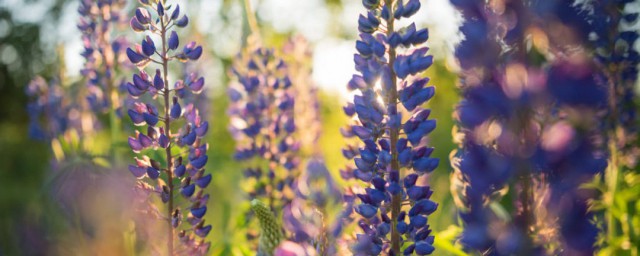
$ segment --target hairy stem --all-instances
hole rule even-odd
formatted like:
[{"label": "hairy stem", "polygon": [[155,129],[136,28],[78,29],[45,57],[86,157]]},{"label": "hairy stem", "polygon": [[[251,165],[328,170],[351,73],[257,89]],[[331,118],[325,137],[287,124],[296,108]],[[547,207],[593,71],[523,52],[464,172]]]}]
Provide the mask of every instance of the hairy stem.
[{"label": "hairy stem", "polygon": [[[165,129],[167,137],[171,138],[170,125],[171,119],[169,109],[170,111],[170,94],[169,85],[167,77],[168,68],[167,43],[166,35],[167,31],[164,17],[160,17],[161,22],[162,52],[162,60],[164,87],[164,107]],[[174,249],[174,243],[173,245],[174,237],[172,223],[172,216],[174,209],[174,200],[173,196],[174,192],[173,179],[173,164],[171,150],[171,144],[166,149],[167,167],[166,171],[168,176],[167,180],[169,191],[169,198],[167,215],[168,217],[168,228],[169,228],[167,245],[168,247],[168,255],[173,255]]]},{"label": "hairy stem", "polygon": [[[394,255],[400,255],[400,250],[401,246],[400,241],[401,239],[399,231],[397,229],[397,219],[400,213],[402,204],[402,198],[400,194],[391,196],[391,215],[392,220],[391,233],[391,249]],[[398,95],[396,85],[396,74],[393,67],[396,57],[396,53],[394,47],[389,47],[388,54],[389,55],[388,66],[390,73],[392,87],[389,92],[386,104],[395,108],[397,107]],[[391,171],[400,171],[398,159],[397,144],[399,137],[399,127],[389,127],[392,160],[391,161]],[[394,32],[394,15],[390,15],[386,22],[387,24],[387,38],[390,38],[392,33]],[[391,0],[385,0],[385,3],[391,14],[393,9],[392,7],[393,1]]]}]

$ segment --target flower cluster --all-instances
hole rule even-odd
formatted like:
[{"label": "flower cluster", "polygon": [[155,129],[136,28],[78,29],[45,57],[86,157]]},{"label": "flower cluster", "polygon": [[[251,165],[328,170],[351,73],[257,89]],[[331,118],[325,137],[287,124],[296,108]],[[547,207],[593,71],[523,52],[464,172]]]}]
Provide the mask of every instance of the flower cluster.
[{"label": "flower cluster", "polygon": [[[81,17],[78,23],[78,28],[82,33],[82,39],[85,47],[81,55],[87,60],[81,74],[86,77],[88,86],[85,90],[81,89],[77,90],[71,85],[62,83],[62,74],[48,84],[43,78],[38,77],[31,81],[27,89],[27,95],[35,98],[28,107],[31,119],[30,128],[30,135],[35,138],[42,139],[52,139],[59,135],[72,130],[81,135],[89,133],[99,126],[94,110],[103,110],[109,104],[104,89],[112,90],[112,100],[117,101],[116,87],[113,83],[114,68],[116,63],[124,61],[121,57],[126,41],[122,38],[115,40],[110,39],[113,26],[121,21],[121,11],[124,1],[81,1],[78,11]],[[47,128],[40,125],[42,118],[47,119]]]},{"label": "flower cluster", "polygon": [[288,72],[290,76],[294,98],[299,102],[303,102],[305,104],[296,104],[294,110],[295,122],[298,124],[304,124],[305,129],[297,131],[296,136],[300,141],[300,156],[306,156],[321,157],[320,147],[316,146],[322,133],[322,122],[320,114],[320,106],[318,88],[314,83],[312,77],[311,62],[312,48],[307,40],[301,36],[295,36],[286,43],[283,47],[283,56],[288,64]]},{"label": "flower cluster", "polygon": [[[528,97],[529,91],[516,91],[512,101],[503,90],[498,75],[493,76],[493,68],[499,65],[501,58],[501,44],[506,34],[497,34],[498,23],[503,21],[500,16],[487,9],[484,2],[476,1],[451,1],[463,14],[465,21],[460,29],[465,38],[457,47],[455,54],[463,70],[461,83],[463,99],[457,107],[456,115],[463,135],[460,142],[460,149],[452,159],[455,175],[458,194],[458,207],[462,209],[460,216],[464,224],[464,231],[461,237],[461,242],[466,248],[485,252],[495,250],[496,236],[490,234],[490,229],[496,219],[489,208],[490,201],[499,199],[501,192],[513,175],[513,165],[509,155],[499,154],[490,145],[484,145],[483,140],[493,143],[497,135],[510,136],[514,137],[519,134],[508,133],[494,134],[490,137],[491,124],[481,125],[489,120],[500,118],[506,120],[513,119],[519,115],[526,121],[525,112],[518,109],[527,109],[526,102],[519,99]],[[493,129],[501,132],[507,121],[493,124]],[[527,72],[525,66],[513,63],[514,71]],[[507,239],[519,236],[503,236]],[[503,150],[508,153],[515,151]]]},{"label": "flower cluster", "polygon": [[[59,84],[57,80],[53,80],[48,83],[43,77],[36,77],[30,82],[26,88],[26,95],[34,99],[27,105],[27,110],[30,118],[29,131],[29,136],[36,139],[42,140],[46,140],[54,138],[63,133],[71,126],[70,121],[68,116],[71,109],[72,109],[63,89]],[[44,117],[45,120],[40,120]]]},{"label": "flower cluster", "polygon": [[297,174],[298,161],[296,152],[299,148],[299,142],[294,140],[293,135],[296,130],[294,119],[294,100],[291,87],[292,83],[288,75],[288,68],[284,61],[272,50],[263,48],[258,48],[240,55],[235,63],[232,71],[238,80],[230,86],[229,91],[231,102],[228,112],[231,119],[230,129],[237,142],[237,147],[234,158],[239,161],[246,161],[253,160],[254,164],[247,167],[244,172],[246,177],[255,181],[255,185],[249,193],[250,198],[264,200],[277,216],[280,209],[291,201],[293,195],[292,190],[292,185]]},{"label": "flower cluster", "polygon": [[589,3],[588,10],[592,10],[588,19],[591,24],[599,24],[591,29],[596,36],[591,38],[591,43],[596,55],[597,62],[604,71],[605,75],[602,80],[609,89],[609,117],[607,129],[614,133],[608,137],[614,141],[615,147],[621,149],[623,156],[623,164],[632,168],[638,161],[635,156],[638,150],[637,143],[638,120],[635,106],[637,102],[635,91],[635,83],[638,77],[638,64],[640,64],[640,55],[635,45],[640,34],[630,26],[638,22],[638,12],[633,12],[624,7],[632,1],[594,1]]},{"label": "flower cluster", "polygon": [[[204,168],[208,160],[206,153],[208,145],[203,138],[208,130],[209,124],[201,118],[199,111],[194,105],[185,103],[185,95],[189,93],[198,94],[203,90],[204,79],[189,76],[189,79],[176,81],[171,87],[168,78],[169,62],[174,60],[187,61],[195,61],[202,55],[202,47],[192,42],[185,45],[182,50],[178,50],[180,44],[177,32],[171,28],[184,27],[189,23],[186,15],[181,15],[179,5],[167,5],[162,1],[155,2],[141,1],[143,7],[137,8],[130,23],[135,32],[143,32],[147,34],[140,44],[126,50],[129,60],[141,69],[126,86],[129,94],[137,100],[128,111],[128,115],[136,126],[146,126],[146,132],[136,131],[134,136],[129,137],[129,145],[135,153],[141,154],[129,168],[133,175],[140,179],[138,188],[151,190],[159,195],[163,203],[167,204],[167,212],[163,219],[167,219],[168,231],[167,252],[171,254],[205,255],[211,244],[203,240],[211,230],[212,225],[206,225],[203,218],[207,210],[208,195],[204,191],[211,181],[213,175],[204,173]],[[155,63],[161,66],[150,75],[143,70],[148,63]],[[157,185],[153,186],[146,185],[143,179],[155,181]],[[181,128],[177,131],[172,130],[172,124],[182,124]],[[175,245],[173,234],[177,232],[180,243]],[[160,37],[158,48],[152,37]],[[187,205],[181,209],[178,204],[179,198],[183,198],[181,205]],[[158,151],[148,156],[144,153]]]},{"label": "flower cluster", "polygon": [[[609,164],[604,175],[604,179],[596,179],[589,185],[602,192],[598,200],[594,200],[589,204],[590,210],[605,214],[589,214],[599,217],[603,216],[604,225],[600,225],[600,238],[596,246],[601,246],[601,250],[615,254],[619,254],[623,251],[637,251],[638,248],[632,234],[638,232],[632,228],[623,228],[629,220],[622,216],[634,215],[623,201],[629,201],[628,196],[633,195],[635,186],[631,175],[637,172],[639,146],[637,108],[638,101],[635,88],[640,58],[636,47],[638,32],[633,27],[638,23],[638,11],[632,8],[631,1],[589,1],[573,7],[581,9],[581,15],[592,26],[585,26],[584,40],[589,42],[588,46],[593,52],[596,62],[597,68],[602,71],[598,78],[598,83],[608,89],[608,104],[605,117],[598,123],[603,131],[600,136],[604,136],[604,143],[608,144],[609,154]],[[621,240],[630,241],[631,247],[623,246],[611,241]],[[594,229],[588,229],[593,233]]]},{"label": "flower cluster", "polygon": [[[480,1],[452,1],[466,19],[461,28],[465,38],[456,49],[456,56],[462,68],[461,85],[463,99],[459,104],[455,114],[459,123],[459,149],[452,160],[456,172],[454,184],[460,197],[457,201],[465,227],[460,241],[467,249],[499,255],[540,253],[545,250],[552,250],[553,244],[561,243],[562,253],[587,253],[591,251],[595,236],[586,205],[592,194],[579,188],[581,184],[593,178],[595,174],[602,172],[606,164],[591,137],[595,132],[592,124],[598,113],[606,103],[606,91],[597,82],[597,70],[583,51],[566,51],[581,41],[579,36],[568,40],[551,28],[564,27],[577,29],[587,21],[579,19],[577,10],[567,11],[565,1],[534,3],[512,1],[490,4]],[[497,204],[508,188],[512,188],[515,209],[508,209],[513,216],[512,222],[499,218],[492,205]],[[542,227],[554,226],[554,233],[534,232]],[[536,189],[543,188],[550,193],[547,198],[541,193],[535,193]],[[545,207],[533,207],[534,202],[544,202]],[[567,14],[548,17],[561,10]],[[542,57],[542,61],[532,61],[535,55]],[[558,236],[553,238],[545,237],[546,233]],[[537,23],[543,16],[546,23]],[[554,27],[546,25],[553,22]]]},{"label": "flower cluster", "polygon": [[[357,235],[357,242],[352,249],[356,254],[378,255],[384,251],[390,255],[409,254],[427,255],[433,252],[433,237],[426,217],[434,212],[438,205],[429,199],[432,193],[430,187],[416,183],[420,177],[433,171],[438,166],[439,160],[429,157],[434,149],[427,146],[425,138],[435,127],[435,120],[429,119],[430,110],[420,107],[434,95],[434,87],[426,85],[430,79],[417,76],[432,64],[433,58],[427,54],[428,48],[423,46],[429,36],[428,29],[417,29],[414,23],[401,28],[395,28],[396,22],[414,15],[422,5],[416,0],[384,1],[368,0],[362,2],[367,12],[359,17],[358,28],[361,33],[356,45],[357,53],[354,58],[356,69],[360,74],[355,74],[347,86],[351,90],[357,90],[353,102],[344,107],[345,113],[355,119],[354,124],[342,131],[346,137],[359,137],[362,146],[349,146],[342,151],[346,158],[354,159],[355,167],[342,172],[344,177],[353,177],[370,185],[357,195],[362,204],[355,206],[355,210],[362,218],[357,222],[364,232]],[[405,111],[411,114],[404,124],[402,115]]]},{"label": "flower cluster", "polygon": [[27,106],[27,112],[29,116],[29,128],[28,133],[31,138],[51,143],[51,148],[54,154],[55,160],[52,164],[56,164],[65,158],[65,154],[77,154],[84,155],[84,152],[78,152],[78,150],[83,150],[85,145],[84,137],[93,132],[95,128],[99,126],[98,120],[93,112],[83,106],[85,94],[81,91],[75,89],[74,85],[67,84],[62,73],[55,78],[48,81],[39,76],[30,81],[25,91],[30,100]]},{"label": "flower cluster", "polygon": [[[341,194],[337,185],[328,170],[323,161],[316,159],[310,159],[305,170],[295,181],[293,186],[296,194],[290,204],[284,207],[282,218],[289,242],[279,249],[283,251],[301,250],[314,252],[319,255],[333,255],[337,253],[335,245],[337,236],[341,233],[342,225],[342,219],[338,218],[334,218],[329,210],[338,203],[341,202]],[[314,255],[306,253],[301,255]]]},{"label": "flower cluster", "polygon": [[111,38],[115,27],[124,21],[123,9],[125,4],[124,0],[100,0],[96,1],[86,0],[82,0],[78,9],[80,16],[78,27],[82,33],[82,38],[84,50],[81,54],[85,59],[85,63],[81,73],[86,79],[88,95],[87,99],[91,108],[95,111],[104,111],[110,108],[117,109],[120,105],[117,91],[119,86],[117,86],[116,75],[118,68],[126,67],[124,52],[128,44],[125,38],[122,37],[114,39]]}]

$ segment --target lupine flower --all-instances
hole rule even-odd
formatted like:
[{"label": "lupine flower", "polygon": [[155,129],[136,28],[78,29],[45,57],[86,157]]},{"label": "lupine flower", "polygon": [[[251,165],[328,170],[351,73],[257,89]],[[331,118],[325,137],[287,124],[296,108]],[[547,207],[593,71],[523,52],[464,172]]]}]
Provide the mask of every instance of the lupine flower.
[{"label": "lupine flower", "polygon": [[[597,66],[603,72],[598,77],[597,82],[603,87],[608,89],[608,104],[605,116],[598,125],[602,131],[601,135],[604,139],[603,145],[608,146],[609,154],[609,164],[604,175],[604,179],[596,178],[590,186],[600,188],[599,200],[592,200],[588,206],[590,209],[603,212],[603,223],[600,227],[600,236],[607,239],[598,239],[597,245],[601,246],[601,252],[607,251],[612,254],[619,254],[623,251],[638,251],[638,246],[633,242],[631,248],[610,241],[632,239],[633,229],[617,228],[624,226],[627,221],[625,216],[631,214],[631,209],[616,202],[622,202],[626,196],[632,194],[635,186],[625,181],[628,175],[636,172],[638,164],[638,131],[636,83],[640,58],[636,47],[638,32],[632,28],[638,21],[638,11],[631,8],[630,1],[589,1],[572,7],[579,9],[582,18],[587,20],[591,26],[585,26],[584,33],[589,35],[582,40],[589,42],[588,48],[593,51]],[[593,226],[569,220],[566,225],[583,228],[574,228],[569,231],[587,233],[595,233]],[[562,214],[573,215],[584,212],[585,205],[577,205],[572,208],[566,209]],[[585,243],[579,239],[586,236],[571,234],[574,239],[569,240],[578,245]],[[589,212],[589,216],[598,216],[601,214],[594,214]],[[579,134],[580,129],[571,133]],[[581,154],[576,149],[575,154]],[[580,193],[584,196],[584,190]]]},{"label": "lupine flower", "polygon": [[[530,129],[526,123],[518,127],[507,127],[509,121],[520,115],[525,122],[530,115],[526,99],[536,93],[535,74],[540,72],[532,69],[530,73],[525,66],[517,62],[503,64],[511,64],[514,78],[519,73],[533,74],[531,81],[523,81],[519,84],[514,84],[512,88],[520,90],[507,91],[511,88],[505,79],[505,86],[501,85],[501,76],[507,78],[506,72],[492,70],[501,60],[501,42],[506,41],[506,33],[499,34],[498,29],[505,20],[481,1],[451,1],[463,14],[465,21],[460,29],[466,38],[457,46],[455,54],[463,70],[461,83],[463,99],[457,107],[456,116],[461,127],[460,149],[451,161],[456,172],[454,183],[460,197],[456,202],[461,210],[460,216],[465,228],[460,240],[466,249],[499,254],[515,253],[522,248],[517,248],[510,252],[502,252],[495,248],[499,234],[505,234],[513,229],[508,225],[496,225],[502,222],[489,208],[490,202],[499,200],[505,188],[514,176],[514,162],[535,148],[535,138],[522,132]],[[518,148],[509,148],[509,142],[521,138],[526,139],[527,143]],[[510,31],[511,41],[521,38],[520,27],[515,27]],[[521,17],[522,9],[509,5],[509,11],[514,12],[514,17]],[[498,142],[499,135],[505,137],[503,146],[496,150],[491,145]],[[499,131],[510,130],[501,134],[490,134],[491,129]],[[512,240],[504,240],[502,244],[514,244]],[[500,236],[506,239],[516,236]],[[516,248],[521,243],[515,240]],[[522,237],[521,230],[516,235]]]},{"label": "lupine flower", "polygon": [[287,238],[290,243],[280,245],[284,251],[292,243],[299,245],[295,248],[302,248],[305,253],[296,255],[332,255],[337,253],[335,246],[337,236],[341,233],[342,225],[342,219],[330,215],[328,210],[341,201],[341,194],[335,182],[331,176],[323,161],[316,159],[311,159],[308,163],[304,171],[295,181],[294,187],[296,195],[290,204],[285,206],[282,217],[284,227],[287,233]]},{"label": "lupine flower", "polygon": [[[168,64],[171,60],[190,61],[196,60],[202,55],[202,47],[192,42],[187,44],[180,50],[176,31],[169,31],[173,26],[184,27],[179,21],[186,20],[186,15],[181,16],[179,5],[165,5],[162,1],[152,4],[143,1],[143,7],[136,8],[136,14],[131,20],[131,26],[135,31],[147,33],[141,44],[126,50],[129,60],[141,69],[140,74],[134,74],[132,81],[127,83],[127,88],[131,96],[139,100],[128,110],[128,114],[136,126],[146,127],[146,131],[136,131],[135,136],[129,137],[129,144],[133,151],[140,154],[135,163],[128,168],[139,180],[138,190],[150,190],[158,194],[163,203],[167,204],[167,213],[161,218],[167,220],[168,230],[167,250],[169,254],[205,255],[211,245],[204,240],[213,227],[206,224],[203,218],[206,213],[209,195],[204,193],[204,189],[210,184],[212,178],[211,174],[205,174],[204,168],[208,160],[206,153],[208,145],[203,138],[208,130],[208,123],[202,119],[198,109],[184,101],[185,88],[189,89],[190,93],[197,94],[202,91],[204,83],[203,78],[176,81],[173,87],[167,77]],[[157,63],[160,67],[148,73],[143,68],[150,63]],[[155,156],[167,154],[157,160],[150,157],[145,154],[152,151],[159,151]],[[176,132],[171,129],[171,123],[181,123],[183,127]],[[184,152],[176,155],[172,148],[183,148]],[[156,42],[149,35],[161,36],[162,41]],[[145,183],[150,180],[158,185],[150,186]],[[185,202],[184,208],[178,206],[177,201]],[[156,104],[163,107],[159,110]],[[174,240],[181,241],[177,245]]]},{"label": "lupine flower", "polygon": [[291,88],[292,83],[289,77],[286,63],[276,55],[273,50],[258,48],[240,55],[232,70],[238,81],[229,87],[229,94],[231,102],[228,112],[231,117],[231,123],[230,130],[238,143],[234,157],[237,161],[244,161],[255,159],[259,164],[246,167],[244,172],[246,177],[257,181],[254,190],[249,192],[250,198],[264,200],[275,213],[279,216],[279,209],[288,204],[292,198],[291,187],[297,174],[298,159],[296,153],[299,148],[299,143],[292,138],[296,128],[294,117],[294,100]]},{"label": "lupine flower", "polygon": [[[574,10],[566,15],[546,16],[565,7],[566,1],[551,1],[529,5],[518,1],[509,1],[496,6],[477,1],[451,1],[467,19],[460,28],[465,37],[456,50],[456,56],[463,70],[461,84],[463,99],[458,105],[456,113],[460,128],[460,148],[452,159],[458,180],[453,183],[460,197],[457,202],[461,210],[460,216],[465,226],[460,241],[469,250],[497,255],[510,254],[539,254],[552,248],[535,241],[543,234],[533,234],[531,230],[540,230],[535,223],[546,222],[544,226],[556,227],[559,236],[554,241],[559,251],[547,253],[581,254],[593,252],[594,228],[585,207],[590,193],[579,189],[580,185],[602,172],[604,160],[590,137],[596,132],[591,124],[597,117],[596,113],[606,105],[606,91],[596,83],[597,73],[592,63],[580,52],[562,52],[566,45],[581,43],[580,36],[564,41],[549,27],[534,22],[535,15],[545,16],[545,23],[578,29],[585,23]],[[500,218],[491,208],[511,186],[515,196],[512,222]],[[559,55],[544,67],[532,62],[529,56],[536,53],[546,57]],[[550,194],[547,200],[540,199],[543,195],[533,193],[534,184],[547,188]],[[532,202],[545,202],[546,219],[540,219],[541,215]],[[533,48],[524,47],[529,37]]]},{"label": "lupine flower", "polygon": [[[115,67],[127,65],[116,65],[125,61],[121,53],[127,41],[121,38],[110,40],[114,25],[118,24],[121,20],[121,9],[124,5],[123,1],[101,1],[81,1],[78,11],[81,17],[77,25],[82,34],[82,38],[85,48],[81,54],[85,59],[85,65],[80,73],[87,78],[87,88],[78,90],[72,85],[62,84],[62,75],[48,83],[41,78],[34,79],[27,88],[27,94],[35,99],[28,107],[31,119],[30,128],[30,135],[37,138],[51,140],[70,131],[75,132],[81,140],[87,135],[92,133],[101,126],[95,111],[104,110],[110,100],[116,102],[113,107],[117,107],[117,89],[115,78]],[[42,119],[46,119],[47,125],[42,127]],[[105,89],[109,90],[108,94]]]},{"label": "lupine flower", "polygon": [[319,107],[318,90],[311,80],[311,48],[308,42],[301,36],[296,36],[285,44],[283,48],[283,57],[288,64],[288,73],[292,82],[291,91],[297,101],[305,104],[296,104],[294,108],[294,117],[296,126],[304,126],[304,129],[295,131],[293,135],[299,142],[300,150],[296,152],[299,157],[310,157],[306,167],[299,175],[294,177],[292,188],[295,194],[290,204],[284,206],[282,215],[286,240],[276,250],[276,255],[287,255],[282,253],[289,253],[299,255],[324,255],[337,253],[335,247],[336,239],[342,228],[342,219],[333,217],[328,211],[334,205],[340,201],[340,194],[334,180],[321,159],[321,148],[317,144],[320,137],[322,126]]},{"label": "lupine flower", "polygon": [[320,148],[317,144],[322,132],[322,122],[320,114],[320,106],[318,90],[317,86],[313,83],[311,65],[312,60],[311,58],[312,50],[310,44],[301,36],[295,36],[287,42],[283,48],[283,55],[289,64],[288,68],[292,85],[293,94],[296,101],[305,104],[296,104],[294,109],[295,123],[300,125],[304,125],[305,129],[296,133],[296,137],[300,140],[300,155],[304,156],[311,155],[315,157],[321,157]]},{"label": "lupine flower", "polygon": [[[437,204],[429,199],[431,192],[430,187],[415,183],[419,177],[432,172],[438,165],[438,159],[429,157],[434,149],[427,146],[425,138],[435,127],[435,120],[429,119],[429,110],[420,107],[434,95],[434,87],[427,86],[429,79],[417,76],[432,64],[433,58],[427,54],[428,48],[421,46],[428,40],[428,29],[417,29],[414,22],[402,28],[396,27],[396,21],[411,17],[422,6],[418,0],[400,1],[362,1],[367,11],[358,18],[360,38],[356,43],[357,53],[354,57],[357,73],[348,84],[349,90],[358,90],[353,102],[344,107],[346,115],[355,116],[355,123],[342,132],[349,137],[358,137],[362,144],[348,147],[342,151],[346,157],[354,160],[355,167],[343,172],[343,176],[355,178],[370,185],[357,194],[361,203],[355,206],[355,212],[361,216],[357,223],[363,231],[357,235],[357,241],[352,249],[356,255],[377,255],[383,252],[390,255],[409,254],[427,255],[434,251],[431,229],[427,223],[427,217],[437,209]],[[404,109],[411,117],[402,124]]]},{"label": "lupine flower", "polygon": [[[68,115],[72,108],[63,88],[58,83],[56,79],[48,82],[42,77],[36,77],[26,86],[26,94],[34,99],[28,104],[27,108],[30,119],[29,132],[30,137],[41,140],[49,140],[63,133],[71,126]],[[40,120],[44,117],[45,120]]]},{"label": "lupine flower", "polygon": [[81,73],[86,78],[88,94],[87,99],[91,107],[95,111],[104,111],[110,108],[117,109],[119,105],[118,89],[120,84],[125,82],[117,81],[116,74],[119,68],[126,67],[124,52],[128,44],[125,38],[118,38],[112,39],[114,28],[124,22],[123,9],[126,1],[121,0],[100,0],[96,1],[86,0],[82,0],[78,9],[80,16],[78,27],[82,33],[82,38],[84,46],[84,51],[81,55],[85,58],[85,63]]},{"label": "lupine flower", "polygon": [[638,13],[629,8],[625,8],[630,1],[592,1],[581,6],[589,22],[595,25],[589,28],[596,35],[588,38],[596,55],[596,60],[600,68],[604,69],[604,74],[599,81],[609,88],[609,117],[607,130],[612,133],[609,138],[615,145],[615,149],[620,149],[622,164],[632,168],[637,164],[637,140],[638,120],[635,106],[637,102],[634,86],[638,76],[638,65],[640,61],[640,55],[634,46],[639,36],[638,32],[628,27],[638,21]]},{"label": "lupine flower", "polygon": [[27,106],[27,112],[29,116],[29,136],[35,139],[51,143],[51,149],[55,159],[51,159],[55,169],[60,162],[67,157],[66,154],[82,152],[84,139],[85,135],[92,133],[94,129],[99,128],[99,123],[94,113],[83,106],[85,94],[81,91],[73,90],[69,90],[69,85],[64,84],[63,76],[59,75],[57,78],[47,81],[41,77],[34,78],[27,86],[25,91],[30,100]]}]

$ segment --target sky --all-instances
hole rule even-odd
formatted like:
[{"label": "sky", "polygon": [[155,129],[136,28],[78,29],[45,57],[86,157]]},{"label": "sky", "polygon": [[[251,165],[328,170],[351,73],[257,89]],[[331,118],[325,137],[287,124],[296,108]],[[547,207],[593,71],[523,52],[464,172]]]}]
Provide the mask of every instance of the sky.
[{"label": "sky", "polygon": [[[324,0],[253,0],[252,4],[260,22],[273,28],[276,32],[283,33],[297,31],[314,44],[313,79],[322,89],[346,93],[346,84],[354,72],[353,55],[355,51],[355,41],[357,37],[357,16],[365,11],[360,0],[343,0],[343,9],[325,5]],[[43,22],[44,29],[41,38],[52,46],[65,45],[65,62],[67,66],[67,76],[77,77],[84,61],[79,53],[82,49],[80,34],[76,27],[78,16],[77,12],[78,2],[72,1],[64,7],[60,25],[42,20],[54,0],[25,1],[21,0],[1,0],[0,6],[10,9],[18,21],[27,22]],[[230,57],[240,50],[238,41],[241,33],[243,8],[239,5],[241,1],[226,8],[225,13],[239,18],[224,22],[216,15],[223,6],[219,0],[183,1],[176,1],[194,18],[197,29],[205,34],[214,35],[207,39],[205,47],[209,46],[219,56]],[[437,58],[444,58],[450,55],[452,47],[458,40],[458,28],[461,18],[447,0],[423,0],[421,10],[411,19],[419,27],[429,27],[431,53]],[[207,66],[212,68],[209,76],[218,79],[226,73],[219,62],[214,62]],[[0,24],[0,33],[8,33],[3,30],[4,25]],[[221,84],[214,80],[211,84]]]},{"label": "sky", "polygon": [[[313,67],[313,78],[320,87],[330,90],[338,91],[343,95],[347,94],[345,86],[355,72],[353,58],[355,51],[355,40],[357,36],[357,16],[365,11],[360,0],[343,1],[345,7],[335,16],[330,15],[331,11],[323,4],[323,0],[307,0],[303,1],[289,0],[264,0],[258,11],[260,17],[273,24],[275,29],[283,32],[294,28],[308,39],[315,43]],[[430,53],[442,59],[449,56],[454,43],[458,42],[458,25],[461,19],[448,0],[423,0],[421,10],[410,20],[415,22],[418,27],[428,27],[430,34],[429,46],[434,50]],[[349,32],[349,38],[345,39],[334,36],[336,30]],[[337,22],[329,19],[336,18]]]}]

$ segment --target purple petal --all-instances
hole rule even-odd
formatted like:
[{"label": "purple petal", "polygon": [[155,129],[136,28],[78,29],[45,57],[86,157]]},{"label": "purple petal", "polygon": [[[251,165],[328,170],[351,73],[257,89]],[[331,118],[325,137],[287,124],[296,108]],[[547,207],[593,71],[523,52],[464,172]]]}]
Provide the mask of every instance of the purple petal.
[{"label": "purple petal", "polygon": [[180,191],[182,195],[186,197],[190,197],[194,194],[195,190],[195,184],[190,184],[182,188],[181,189]]},{"label": "purple petal", "polygon": [[136,64],[146,59],[147,58],[136,52],[130,48],[127,48],[126,53],[129,59],[132,63]]},{"label": "purple petal", "polygon": [[206,237],[211,230],[212,226],[211,225],[207,225],[207,226],[201,228],[197,228],[194,233],[200,237]]},{"label": "purple petal", "polygon": [[193,60],[197,60],[202,54],[202,48],[201,46],[197,46],[197,47],[193,49],[188,52],[185,52],[185,54],[189,59]]},{"label": "purple petal", "polygon": [[164,89],[164,81],[162,78],[161,72],[158,68],[154,77],[153,83],[154,87],[158,90],[160,90]]},{"label": "purple petal", "polygon": [[186,167],[183,165],[179,165],[175,168],[174,173],[177,177],[182,177],[186,172]]},{"label": "purple petal", "polygon": [[192,130],[189,134],[185,135],[182,139],[182,143],[186,144],[187,145],[193,145],[196,139],[196,134],[194,130]]},{"label": "purple petal", "polygon": [[141,167],[133,165],[129,165],[129,169],[132,174],[137,178],[142,178],[147,172],[145,167]]},{"label": "purple petal", "polygon": [[207,210],[207,207],[205,206],[198,208],[192,208],[191,210],[191,214],[197,218],[200,219],[203,217]]},{"label": "purple petal", "polygon": [[153,143],[152,139],[146,135],[142,134],[139,134],[139,136],[138,140],[139,140],[141,145],[145,148],[150,147]]},{"label": "purple petal", "polygon": [[142,24],[146,24],[150,23],[151,19],[150,14],[147,9],[143,8],[137,8],[135,12],[135,16],[140,23]]},{"label": "purple petal", "polygon": [[171,18],[172,20],[176,20],[178,18],[180,11],[180,6],[178,5],[176,5],[176,7],[172,13]]},{"label": "purple petal", "polygon": [[167,148],[170,142],[168,138],[165,134],[161,134],[159,138],[159,143],[160,147],[165,148]]},{"label": "purple petal", "polygon": [[189,84],[189,88],[191,89],[193,93],[197,94],[201,92],[203,88],[204,84],[204,79],[205,78],[201,77],[200,78],[193,82]]},{"label": "purple petal", "polygon": [[160,174],[159,170],[156,169],[150,166],[151,167],[147,167],[146,170],[147,175],[152,179],[154,179],[154,180],[158,178]]},{"label": "purple petal", "polygon": [[196,133],[198,137],[203,137],[207,132],[209,127],[209,123],[206,121],[199,126],[195,128]]},{"label": "purple petal", "polygon": [[177,33],[174,31],[172,31],[170,35],[168,43],[169,49],[174,50],[178,48],[179,44],[179,39]]},{"label": "purple petal", "polygon": [[136,153],[138,153],[144,148],[140,142],[141,141],[139,141],[132,137],[129,137],[128,139],[128,143],[132,150]]},{"label": "purple petal", "polygon": [[156,48],[154,43],[152,39],[148,36],[142,41],[142,49],[143,53],[147,56],[150,56],[154,54],[156,50]]},{"label": "purple petal", "polygon": [[202,169],[207,162],[208,161],[208,157],[207,155],[203,155],[198,158],[195,159],[190,162],[192,166],[196,169]]},{"label": "purple petal", "polygon": [[146,30],[147,28],[145,25],[141,24],[137,18],[135,17],[133,17],[130,21],[130,27],[136,32],[142,32]]},{"label": "purple petal", "polygon": [[180,19],[175,22],[176,26],[180,27],[184,27],[188,25],[189,21],[188,17],[186,15],[184,16]]},{"label": "purple petal", "polygon": [[201,188],[206,188],[208,186],[212,179],[212,175],[210,174],[208,174],[198,179],[195,183]]},{"label": "purple petal", "polygon": [[135,110],[129,109],[128,112],[128,114],[136,126],[140,126],[140,125],[144,124],[144,119],[143,114],[136,112]]}]

